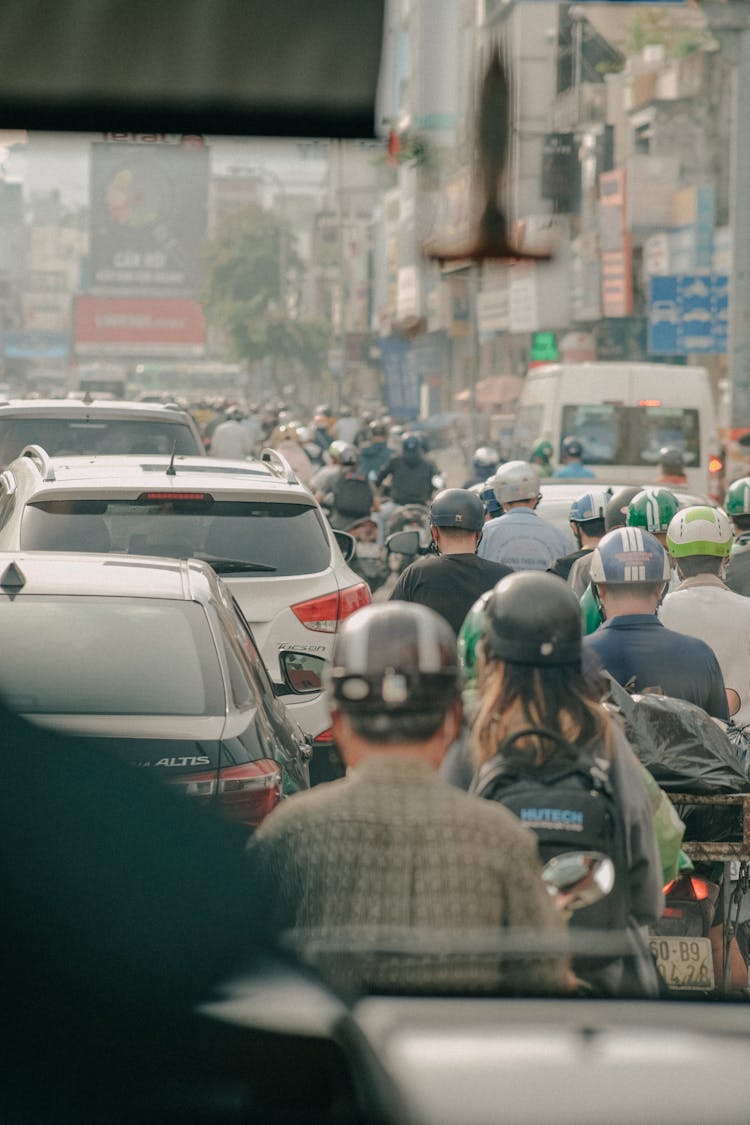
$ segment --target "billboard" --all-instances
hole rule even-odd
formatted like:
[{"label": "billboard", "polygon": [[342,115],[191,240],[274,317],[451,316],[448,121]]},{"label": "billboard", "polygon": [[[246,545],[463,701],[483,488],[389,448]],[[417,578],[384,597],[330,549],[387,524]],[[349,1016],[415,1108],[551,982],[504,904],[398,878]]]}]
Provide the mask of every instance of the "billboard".
[{"label": "billboard", "polygon": [[729,279],[727,275],[698,274],[654,276],[649,279],[648,328],[648,351],[654,355],[726,354],[728,349],[729,293]]},{"label": "billboard", "polygon": [[78,295],[74,305],[74,332],[76,353],[80,355],[108,355],[131,356],[146,355],[201,356],[205,353],[206,329],[202,306],[198,302],[188,299],[104,297]]},{"label": "billboard", "polygon": [[111,140],[93,143],[91,158],[91,245],[90,286],[98,291],[134,289],[195,296],[203,283],[198,251],[206,231],[210,154],[200,138],[186,137],[173,142],[163,138],[149,142]]}]

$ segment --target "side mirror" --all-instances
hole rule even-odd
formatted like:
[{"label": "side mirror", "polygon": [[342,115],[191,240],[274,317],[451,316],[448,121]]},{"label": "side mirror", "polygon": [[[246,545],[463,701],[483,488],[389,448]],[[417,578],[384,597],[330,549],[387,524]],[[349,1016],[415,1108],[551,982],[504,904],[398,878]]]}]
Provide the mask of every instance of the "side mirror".
[{"label": "side mirror", "polygon": [[354,537],[347,532],[337,530],[333,530],[333,534],[341,552],[345,562],[349,562],[354,556],[356,552],[356,541]]},{"label": "side mirror", "polygon": [[546,863],[542,872],[542,878],[559,908],[564,911],[578,910],[597,902],[608,895],[614,886],[615,876],[614,864],[607,855],[597,852],[569,852],[556,855]]},{"label": "side mirror", "polygon": [[284,650],[279,653],[279,659],[284,685],[291,693],[299,695],[316,693],[322,691],[325,659],[306,653]]},{"label": "side mirror", "polygon": [[385,545],[388,552],[409,556],[419,554],[420,550],[420,538],[418,530],[404,530],[390,535],[386,540]]}]

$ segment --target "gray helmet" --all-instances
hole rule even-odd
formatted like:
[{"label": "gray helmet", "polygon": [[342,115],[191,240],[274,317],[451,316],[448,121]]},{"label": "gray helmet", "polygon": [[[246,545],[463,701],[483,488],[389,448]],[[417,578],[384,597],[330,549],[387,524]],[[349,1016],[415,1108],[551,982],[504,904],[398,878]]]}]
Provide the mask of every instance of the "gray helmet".
[{"label": "gray helmet", "polygon": [[441,491],[433,499],[430,511],[430,524],[437,527],[454,528],[472,532],[480,531],[484,525],[485,511],[484,506],[479,496],[466,489],[454,488]]},{"label": "gray helmet", "polygon": [[572,589],[555,575],[539,572],[527,571],[508,575],[495,586],[486,604],[482,634],[487,657],[511,663],[538,666],[580,666],[582,629],[580,604]]},{"label": "gray helmet", "polygon": [[493,485],[497,501],[502,504],[519,500],[536,498],[540,493],[540,479],[532,465],[524,461],[510,461],[499,467],[494,477]]},{"label": "gray helmet", "polygon": [[427,607],[416,603],[392,602],[368,606],[356,612],[343,623],[335,643],[332,667],[327,677],[333,696],[340,710],[397,717],[416,712],[445,712],[460,691],[460,673],[456,639],[450,626],[440,615]]}]

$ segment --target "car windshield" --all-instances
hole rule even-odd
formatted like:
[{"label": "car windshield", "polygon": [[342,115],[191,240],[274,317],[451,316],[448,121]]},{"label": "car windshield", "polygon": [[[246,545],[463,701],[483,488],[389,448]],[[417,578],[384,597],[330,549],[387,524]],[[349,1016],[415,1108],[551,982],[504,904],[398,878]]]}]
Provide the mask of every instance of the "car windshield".
[{"label": "car windshield", "polygon": [[[745,131],[750,90],[750,4],[740,1],[386,0],[378,107],[371,132],[359,137],[348,124],[318,136],[283,102],[273,119],[286,137],[236,135],[231,84],[192,134],[189,117],[167,115],[163,133],[142,122],[139,99],[110,121],[107,102],[69,134],[8,119],[0,138],[0,552],[99,552],[202,560],[214,565],[250,620],[279,698],[267,687],[269,712],[285,710],[308,739],[312,768],[329,771],[319,793],[348,791],[340,729],[327,692],[343,628],[369,598],[396,611],[440,565],[457,569],[439,593],[457,604],[478,574],[494,582],[517,559],[565,580],[586,646],[650,715],[651,736],[628,732],[655,785],[629,755],[628,792],[649,790],[666,859],[633,860],[635,888],[645,867],[659,886],[643,910],[621,917],[609,895],[601,929],[634,931],[643,963],[658,963],[671,997],[713,978],[700,995],[722,994],[731,933],[746,976],[750,958],[750,895],[745,895],[750,825],[750,653],[741,608],[720,618],[710,598],[747,594],[749,511],[732,525],[728,488],[750,473],[750,148]],[[0,689],[19,712],[213,715],[222,691],[208,625],[196,606],[101,597],[30,599],[3,561]],[[414,991],[439,989],[443,940],[488,920],[482,908],[495,892],[490,861],[463,845],[436,867],[432,858],[454,829],[425,803],[387,796],[338,825],[322,817],[321,848],[344,853],[327,886],[337,900],[306,947],[312,962],[322,947],[357,950],[349,925],[381,927],[386,964],[377,987],[399,986],[399,958],[424,954],[436,972],[410,978]],[[583,477],[588,491],[664,485],[713,507],[679,526],[685,538],[702,522],[709,578],[645,550],[630,565],[621,554],[644,536],[629,527],[610,585],[658,586],[653,602],[639,603],[648,661],[640,677],[619,665],[616,594],[603,628],[597,518],[570,529],[571,492],[554,495],[555,482]],[[593,694],[608,687],[557,635],[537,638],[529,621],[518,625],[503,660],[522,669],[507,694],[468,682],[444,770],[456,788],[469,789],[482,762],[473,725],[483,715],[497,756],[538,657],[556,669],[561,644]],[[168,455],[197,453],[191,429],[154,420],[2,417],[15,401],[79,398],[109,387],[127,403],[176,403],[196,423],[205,465],[180,497],[181,464],[167,468]],[[542,499],[531,513],[537,483],[498,487],[485,509],[492,522],[468,533],[463,511],[433,549],[427,512],[437,490],[480,486],[491,464],[534,460]],[[371,680],[366,643],[360,636],[358,671],[341,697],[383,710],[375,743],[390,763],[390,719],[415,685],[394,659]],[[28,443],[52,455],[145,453],[110,483],[34,456],[8,467]],[[592,728],[572,721],[562,672],[549,690],[550,711],[519,704],[525,720],[571,738]],[[166,69],[193,76],[198,97],[213,31],[244,56],[245,44],[217,15],[211,37]],[[691,864],[707,909],[672,903],[657,921],[659,888],[679,881]],[[664,719],[680,752],[659,761],[658,691],[702,713]],[[535,991],[519,967],[529,932],[543,931],[544,906],[529,920],[519,908],[521,937],[502,987]],[[403,518],[412,509],[425,559],[388,554],[386,540]],[[300,917],[326,891],[309,836],[301,832],[306,880]],[[283,652],[319,658],[323,672],[308,691],[284,674]],[[283,56],[289,88],[319,67],[312,42]],[[432,679],[409,717],[407,743],[425,729],[421,707],[453,697]],[[669,629],[692,658],[684,680],[656,640]],[[389,816],[396,809],[411,832],[426,821],[425,837],[401,855]],[[690,592],[708,608],[672,628],[666,618]],[[537,830],[552,806],[538,794],[515,814]],[[731,797],[719,817],[671,797]],[[331,535],[364,522],[369,542],[337,548]],[[631,823],[627,847],[653,839],[653,820]],[[500,555],[499,540],[514,525],[521,544],[513,562]],[[319,71],[346,113],[347,90],[331,67]],[[204,27],[203,5],[179,0],[186,26]],[[85,41],[94,16],[49,37]],[[569,824],[580,811],[572,798],[547,818]],[[481,626],[472,640],[481,674],[488,659]],[[279,824],[305,803],[305,794],[270,814]],[[728,688],[740,697],[737,725],[728,724]],[[528,853],[494,842],[506,865]],[[405,436],[419,435],[420,455],[402,456]],[[352,4],[349,25],[379,4]],[[405,766],[399,795],[418,787]],[[642,576],[653,559],[663,561],[652,583]],[[253,42],[247,44],[246,72],[256,74]],[[160,55],[148,46],[142,55],[158,72]],[[369,884],[387,887],[381,911]],[[585,753],[610,761],[591,738]]]},{"label": "car windshield", "polygon": [[284,576],[317,573],[330,566],[331,550],[317,509],[307,504],[225,501],[198,498],[184,500],[150,499],[147,493],[138,500],[108,500],[49,501],[30,504],[22,515],[21,542],[22,549],[112,551],[179,558],[194,557],[223,564],[240,573],[245,562],[248,574],[269,572]]},{"label": "car windshield", "polygon": [[0,620],[7,647],[0,674],[0,690],[9,706],[27,714],[194,716],[223,714],[225,705],[221,672],[205,612],[199,605],[160,600],[117,597],[66,597],[52,595],[0,600]]}]

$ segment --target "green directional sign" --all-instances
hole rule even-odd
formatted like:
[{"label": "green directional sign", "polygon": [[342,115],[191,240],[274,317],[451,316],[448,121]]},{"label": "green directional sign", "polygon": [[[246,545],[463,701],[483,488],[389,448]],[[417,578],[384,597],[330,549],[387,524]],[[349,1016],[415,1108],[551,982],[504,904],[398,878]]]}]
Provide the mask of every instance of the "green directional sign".
[{"label": "green directional sign", "polygon": [[551,332],[535,332],[532,337],[530,352],[529,357],[530,361],[535,363],[558,362],[559,356],[555,333]]}]

